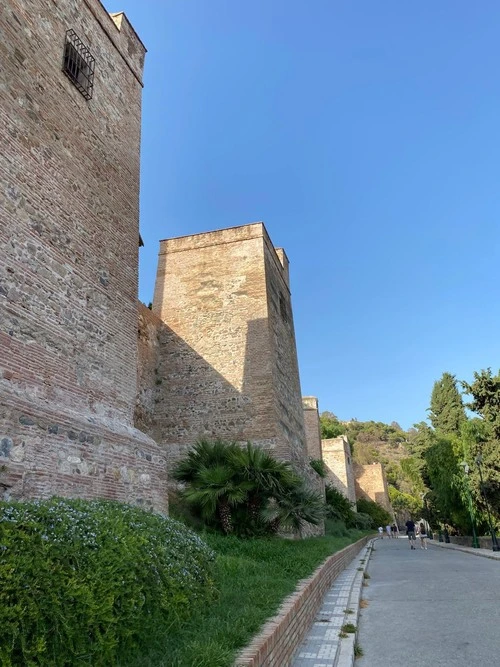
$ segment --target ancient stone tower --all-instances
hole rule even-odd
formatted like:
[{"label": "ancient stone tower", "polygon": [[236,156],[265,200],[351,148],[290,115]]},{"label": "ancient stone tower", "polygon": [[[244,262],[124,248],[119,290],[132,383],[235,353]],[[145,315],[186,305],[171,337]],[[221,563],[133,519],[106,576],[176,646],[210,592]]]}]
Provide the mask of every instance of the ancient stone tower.
[{"label": "ancient stone tower", "polygon": [[384,469],[381,463],[374,463],[365,465],[355,464],[353,468],[355,478],[356,494],[357,498],[365,498],[376,502],[392,514],[392,508],[389,497],[387,481]]},{"label": "ancient stone tower", "polygon": [[318,399],[315,397],[303,397],[302,399],[306,438],[306,442],[308,455],[311,459],[318,460],[322,460],[321,433],[318,406]]},{"label": "ancient stone tower", "polygon": [[160,360],[158,371],[154,436],[163,445],[173,464],[198,438],[219,438],[253,443],[271,449],[277,457],[290,461],[311,479],[318,479],[308,462],[289,284],[288,260],[283,250],[274,248],[263,223],[259,223],[161,241],[153,311],[166,325],[160,335]]},{"label": "ancient stone tower", "polygon": [[107,14],[99,0],[3,0],[0,10],[2,97],[0,118],[0,463],[8,468],[0,478],[6,497],[62,495],[116,498],[164,510],[163,475],[164,461],[155,442],[132,426],[136,391],[139,164],[142,76],[145,49],[124,14]]},{"label": "ancient stone tower", "polygon": [[322,440],[322,446],[323,460],[328,470],[328,475],[327,482],[331,484],[355,505],[356,499],[355,479],[354,474],[350,446],[346,436],[342,435],[336,438]]}]

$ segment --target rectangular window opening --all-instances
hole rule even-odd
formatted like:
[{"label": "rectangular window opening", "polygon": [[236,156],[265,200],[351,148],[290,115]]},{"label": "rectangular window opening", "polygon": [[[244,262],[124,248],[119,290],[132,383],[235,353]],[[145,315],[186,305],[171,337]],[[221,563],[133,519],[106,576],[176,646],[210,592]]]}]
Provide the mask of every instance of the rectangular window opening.
[{"label": "rectangular window opening", "polygon": [[77,88],[86,100],[91,100],[93,93],[93,84],[95,60],[90,51],[71,28],[66,33],[66,37],[62,70]]}]

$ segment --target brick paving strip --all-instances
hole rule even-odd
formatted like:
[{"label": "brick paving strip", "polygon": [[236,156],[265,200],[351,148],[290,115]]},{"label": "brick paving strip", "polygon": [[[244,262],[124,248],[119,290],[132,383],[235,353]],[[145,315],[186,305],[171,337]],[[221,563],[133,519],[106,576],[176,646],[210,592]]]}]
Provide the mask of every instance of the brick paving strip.
[{"label": "brick paving strip", "polygon": [[[357,603],[354,607],[355,590],[358,589],[357,600],[362,583],[362,572],[357,571],[357,567],[366,567],[370,550],[366,545],[374,539],[367,536],[327,558],[310,577],[299,582],[296,591],[284,600],[276,615],[267,622],[259,633],[246,648],[242,650],[235,660],[234,667],[292,667],[294,654],[302,652],[297,650],[311,627],[318,623],[338,636],[341,625],[345,622],[354,622],[357,617]],[[356,613],[349,616],[350,621],[344,621],[343,616],[333,625],[332,617],[337,615],[337,609],[340,605],[344,609],[351,607]],[[334,665],[329,656],[331,647],[327,646],[330,642],[325,642],[325,647],[320,650],[324,658],[315,662],[326,665]],[[336,584],[335,598],[325,598]],[[351,572],[353,580],[343,579],[346,571]],[[353,648],[355,639],[350,634]],[[364,565],[360,563],[360,559],[365,559]],[[350,642],[345,638],[342,642]]]},{"label": "brick paving strip", "polygon": [[[370,542],[351,562],[337,578],[325,596],[322,605],[310,630],[304,641],[297,651],[292,662],[292,667],[346,667],[354,664],[354,648],[356,633],[349,633],[347,637],[340,638],[341,627],[347,623],[357,624],[364,572],[368,564],[373,542]],[[354,613],[345,613],[350,609]]]}]

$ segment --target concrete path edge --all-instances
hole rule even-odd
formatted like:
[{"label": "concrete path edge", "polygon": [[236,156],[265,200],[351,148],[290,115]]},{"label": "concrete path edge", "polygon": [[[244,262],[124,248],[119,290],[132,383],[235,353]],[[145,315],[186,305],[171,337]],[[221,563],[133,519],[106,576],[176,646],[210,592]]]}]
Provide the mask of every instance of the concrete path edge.
[{"label": "concrete path edge", "polygon": [[365,581],[365,574],[375,542],[379,538],[373,538],[367,544],[356,556],[365,562],[360,564],[360,568],[353,582],[350,594],[348,608],[355,612],[352,614],[346,614],[344,621],[346,623],[353,623],[356,627],[356,632],[348,635],[347,637],[341,639],[340,646],[336,659],[334,663],[334,667],[353,667],[355,660],[355,646],[357,643],[360,609],[360,602],[362,598],[363,589],[363,585]]}]

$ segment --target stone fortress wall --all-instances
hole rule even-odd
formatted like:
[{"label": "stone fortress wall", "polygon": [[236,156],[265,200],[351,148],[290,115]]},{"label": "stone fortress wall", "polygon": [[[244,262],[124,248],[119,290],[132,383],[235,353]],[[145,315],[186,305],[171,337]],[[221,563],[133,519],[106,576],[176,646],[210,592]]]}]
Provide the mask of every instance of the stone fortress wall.
[{"label": "stone fortress wall", "polygon": [[354,477],[350,446],[346,436],[342,435],[336,438],[322,440],[323,459],[328,469],[328,481],[352,503],[356,502],[355,478]]},{"label": "stone fortress wall", "polygon": [[[135,503],[160,511],[167,511],[167,472],[199,438],[252,441],[291,463],[320,494],[325,486],[308,461],[322,456],[317,399],[301,395],[290,288],[288,259],[283,249],[274,247],[262,222],[161,241],[153,312],[137,302],[138,262],[139,161],[142,81],[145,49],[123,13],[108,15],[99,0],[8,0],[0,6],[0,52],[6,92],[0,110],[0,453],[2,497],[11,498],[60,496],[101,497]],[[85,96],[62,71],[68,30],[73,30],[95,59],[93,96]],[[340,470],[350,494],[352,486],[348,468]]]},{"label": "stone fortress wall", "polygon": [[[0,112],[0,405],[0,463],[6,467],[1,480],[5,497],[44,497],[54,494],[121,499],[162,510],[167,508],[163,492],[164,456],[154,440],[134,428],[133,414],[136,397],[139,172],[142,78],[145,49],[123,14],[108,15],[98,0],[7,0],[0,5],[0,56],[3,85]],[[62,70],[68,30],[73,29],[95,58],[93,97],[87,100]]]},{"label": "stone fortress wall", "polygon": [[309,481],[310,485],[322,492],[323,484],[309,464],[294,332],[287,257],[283,250],[274,248],[263,222],[161,241],[153,308],[153,313],[162,324],[159,331],[160,346],[156,376],[154,423],[146,430],[163,447],[171,467],[201,438],[232,440],[244,443],[248,441],[267,449],[280,459],[290,461]]},{"label": "stone fortress wall", "polygon": [[317,397],[302,397],[304,419],[306,438],[306,443],[308,456],[313,460],[323,460],[322,452],[321,431],[319,418],[318,401]]},{"label": "stone fortress wall", "polygon": [[392,514],[392,508],[389,497],[388,490],[387,481],[384,469],[382,463],[374,463],[365,465],[354,464],[353,468],[356,482],[356,496],[366,498],[376,502]]}]

